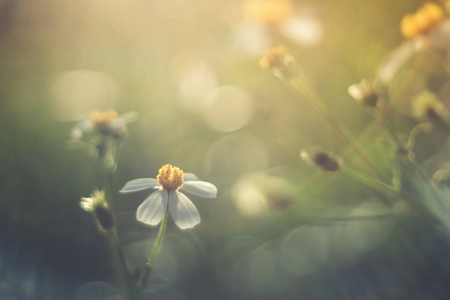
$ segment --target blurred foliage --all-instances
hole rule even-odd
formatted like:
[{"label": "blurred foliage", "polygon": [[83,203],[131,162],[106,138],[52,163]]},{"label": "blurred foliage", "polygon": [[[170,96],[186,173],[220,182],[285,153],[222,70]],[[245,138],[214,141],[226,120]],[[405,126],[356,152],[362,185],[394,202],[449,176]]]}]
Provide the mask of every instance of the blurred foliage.
[{"label": "blurred foliage", "polygon": [[[380,63],[402,40],[399,25],[402,16],[417,9],[422,1],[352,1],[348,0],[294,1],[295,12],[320,24],[321,39],[311,45],[294,41],[273,24],[248,23],[243,13],[241,1],[173,0],[161,2],[140,0],[124,1],[0,0],[0,123],[0,238],[6,246],[0,248],[0,294],[15,282],[26,296],[28,289],[21,286],[29,265],[39,273],[62,274],[63,289],[52,293],[83,298],[84,289],[76,290],[82,283],[111,280],[100,238],[91,219],[78,206],[79,199],[104,183],[97,164],[85,153],[69,147],[70,134],[77,120],[94,109],[114,109],[120,113],[136,111],[140,120],[128,126],[129,135],[122,148],[114,183],[115,192],[130,178],[155,177],[161,164],[171,163],[217,185],[220,196],[215,200],[193,199],[202,216],[202,224],[187,232],[182,232],[170,222],[168,244],[163,251],[152,286],[170,299],[247,299],[255,297],[273,299],[283,292],[287,299],[332,299],[333,294],[314,286],[333,281],[340,290],[341,299],[381,299],[376,296],[358,297],[361,288],[334,282],[339,267],[333,265],[331,274],[307,272],[310,277],[288,266],[288,272],[278,270],[277,260],[295,253],[278,245],[285,236],[295,237],[292,243],[302,244],[302,235],[311,235],[319,250],[338,253],[320,256],[319,272],[328,261],[348,262],[342,281],[366,270],[355,263],[361,258],[348,249],[329,243],[349,237],[339,229],[359,226],[344,225],[326,233],[309,232],[307,227],[296,236],[301,225],[314,223],[329,209],[345,210],[365,209],[365,199],[377,197],[378,193],[339,174],[325,173],[300,161],[299,150],[318,144],[347,158],[350,165],[364,172],[371,172],[358,158],[354,158],[349,148],[293,90],[258,65],[259,58],[269,48],[283,43],[333,115],[386,177],[390,176],[387,135],[347,92],[348,86],[365,78],[373,78]],[[397,255],[403,248],[414,249],[402,228],[397,235],[386,237],[378,230],[380,240],[400,241],[377,252],[370,252],[367,268],[383,270],[371,275],[377,288],[384,285],[378,274],[388,273],[407,287],[423,280],[402,272],[408,268],[407,258]],[[119,234],[131,253],[141,247],[147,247],[157,230],[137,223],[134,211],[147,192],[136,195],[114,195],[119,203]],[[414,124],[412,117],[393,117],[391,121],[397,128],[411,130]],[[404,299],[393,295],[411,296],[401,286],[388,299]],[[388,259],[399,263],[400,276],[389,268]],[[252,196],[249,210],[235,203]],[[435,253],[430,245],[419,257]],[[93,285],[109,295],[111,287]],[[258,40],[259,30],[264,30],[265,44]],[[24,250],[11,259],[14,246]],[[394,256],[384,260],[382,250]],[[18,266],[22,260],[28,263],[22,270]],[[428,146],[418,152],[427,156]],[[309,256],[316,248],[304,250]],[[11,269],[19,275],[9,276]],[[40,299],[24,296],[18,299]]]}]

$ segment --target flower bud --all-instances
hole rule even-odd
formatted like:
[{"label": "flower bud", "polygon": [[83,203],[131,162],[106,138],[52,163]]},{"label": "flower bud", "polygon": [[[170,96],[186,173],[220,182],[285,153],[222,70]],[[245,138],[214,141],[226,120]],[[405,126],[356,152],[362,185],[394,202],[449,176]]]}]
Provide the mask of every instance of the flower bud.
[{"label": "flower bud", "polygon": [[338,160],[334,156],[334,155],[323,150],[315,149],[311,150],[302,150],[300,154],[303,160],[304,160],[310,163],[314,164],[323,170],[333,172],[338,170],[340,166]]}]

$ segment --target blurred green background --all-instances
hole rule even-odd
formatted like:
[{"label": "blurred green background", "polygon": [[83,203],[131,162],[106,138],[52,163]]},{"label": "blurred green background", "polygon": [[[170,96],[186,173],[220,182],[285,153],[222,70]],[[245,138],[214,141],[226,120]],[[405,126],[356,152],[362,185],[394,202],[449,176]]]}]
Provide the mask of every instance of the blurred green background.
[{"label": "blurred green background", "polygon": [[[375,250],[369,262],[355,263],[361,257],[355,249],[339,248],[342,254],[329,254],[334,248],[321,232],[302,231],[300,226],[313,222],[324,210],[356,205],[378,194],[338,174],[325,174],[300,160],[299,150],[317,145],[341,154],[349,147],[326,127],[291,87],[259,67],[258,61],[267,49],[283,43],[337,120],[355,139],[366,134],[361,147],[386,175],[389,171],[382,141],[383,131],[371,126],[373,120],[347,93],[348,86],[365,78],[373,78],[379,64],[402,40],[398,25],[403,15],[415,11],[422,1],[352,1],[348,0],[296,1],[281,19],[270,24],[252,14],[256,1],[117,0],[77,1],[45,0],[0,0],[0,158],[0,294],[6,299],[82,299],[85,292],[81,287],[88,282],[111,280],[103,242],[90,215],[80,209],[78,202],[102,184],[98,166],[86,153],[67,147],[70,133],[78,118],[93,110],[115,109],[120,114],[135,110],[141,118],[129,126],[129,136],[123,146],[114,182],[116,191],[130,179],[156,176],[161,165],[171,163],[218,186],[218,200],[192,198],[202,217],[202,222],[192,230],[182,231],[169,220],[168,237],[150,285],[160,289],[147,292],[159,299],[299,299],[300,295],[306,299],[403,299],[412,295],[405,291],[423,279],[405,271],[408,264],[404,256],[390,258],[400,262],[401,275],[394,276],[388,265],[379,267],[366,282],[357,275],[373,268],[384,258]],[[133,214],[148,192],[129,195],[114,194],[119,204],[119,233],[132,262],[139,265],[157,229],[137,223]],[[408,285],[397,287],[382,298],[385,283],[398,280]],[[323,273],[324,265],[337,260],[346,261]],[[326,251],[317,262],[307,256],[320,251]],[[99,283],[97,287],[108,297],[110,290]],[[320,286],[331,283],[330,291],[324,291]],[[283,259],[290,259],[293,265],[287,268]],[[367,172],[357,159],[354,164]],[[372,247],[361,241],[361,247]]]}]

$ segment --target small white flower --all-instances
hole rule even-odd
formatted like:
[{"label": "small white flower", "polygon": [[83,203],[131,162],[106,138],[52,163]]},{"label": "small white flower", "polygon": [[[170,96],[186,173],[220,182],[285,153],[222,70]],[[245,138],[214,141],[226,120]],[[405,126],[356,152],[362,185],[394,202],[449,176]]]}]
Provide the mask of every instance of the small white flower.
[{"label": "small white flower", "polygon": [[377,90],[376,83],[363,79],[359,84],[355,84],[351,85],[348,89],[348,93],[356,100],[370,107],[374,107],[377,105],[379,98],[378,92]]},{"label": "small white flower", "polygon": [[[72,131],[72,144],[77,143],[82,145],[85,149],[87,145],[90,149],[88,149],[92,157],[102,157],[105,167],[112,172],[115,171],[117,164],[117,154],[120,142],[121,142],[127,137],[128,133],[127,124],[137,120],[137,113],[131,112],[119,116],[114,110],[109,110],[105,111],[94,111],[78,121]],[[83,135],[91,132],[92,134],[79,143]]]},{"label": "small white flower", "polygon": [[119,138],[127,136],[127,124],[136,121],[138,115],[134,112],[131,112],[118,116],[114,110],[108,110],[106,111],[93,111],[87,116],[79,120],[72,131],[72,138],[78,139],[82,137],[84,133],[92,132],[94,131],[102,135],[111,136],[115,138]]},{"label": "small white flower", "polygon": [[98,206],[103,206],[107,209],[107,204],[105,198],[105,194],[103,190],[94,190],[94,191],[91,196],[92,197],[82,197],[80,201],[80,207],[87,212],[94,213]]},{"label": "small white flower", "polygon": [[164,216],[168,205],[168,209],[178,227],[182,229],[192,228],[201,221],[200,215],[196,207],[188,197],[179,191],[179,189],[186,191],[194,195],[206,198],[215,198],[217,193],[217,187],[209,182],[199,181],[195,175],[191,173],[184,174],[181,169],[168,164],[161,167],[157,179],[153,178],[145,178],[137,179],[127,182],[119,192],[122,193],[130,193],[152,188],[159,189],[147,197],[142,204],[138,207],[136,216],[138,221],[151,225],[156,225],[160,223]]},{"label": "small white flower", "polygon": [[82,197],[80,201],[80,207],[87,212],[92,213],[95,217],[101,230],[110,230],[114,225],[114,220],[105,198],[105,192],[102,190],[94,190],[90,197]]}]

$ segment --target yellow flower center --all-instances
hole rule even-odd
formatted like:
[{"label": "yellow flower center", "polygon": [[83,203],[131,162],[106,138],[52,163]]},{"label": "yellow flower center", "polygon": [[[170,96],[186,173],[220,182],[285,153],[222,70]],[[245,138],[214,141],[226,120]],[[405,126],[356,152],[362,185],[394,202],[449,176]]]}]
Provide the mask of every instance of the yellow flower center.
[{"label": "yellow flower center", "polygon": [[169,164],[166,164],[160,168],[159,173],[157,177],[157,179],[160,185],[164,188],[169,191],[173,191],[178,189],[179,188],[183,185],[183,171],[177,167],[173,166]]},{"label": "yellow flower center", "polygon": [[116,119],[118,115],[117,114],[114,110],[109,110],[105,111],[95,111],[91,112],[89,118],[90,116],[91,121],[96,125],[94,126],[104,126],[112,123]]}]

